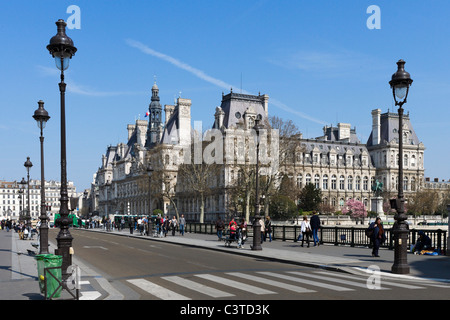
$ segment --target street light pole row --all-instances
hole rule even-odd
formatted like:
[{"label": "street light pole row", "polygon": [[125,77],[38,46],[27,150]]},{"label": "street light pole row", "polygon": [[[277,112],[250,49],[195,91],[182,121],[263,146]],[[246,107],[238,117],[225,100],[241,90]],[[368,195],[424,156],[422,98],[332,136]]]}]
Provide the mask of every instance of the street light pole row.
[{"label": "street light pole row", "polygon": [[[57,27],[57,34],[51,38],[47,48],[50,54],[54,57],[57,68],[61,71],[59,87],[60,91],[61,125],[61,163],[60,218],[60,231],[57,236],[57,249],[55,253],[62,256],[62,276],[64,280],[68,277],[67,270],[72,263],[71,252],[73,239],[69,231],[69,221],[68,217],[69,213],[68,203],[69,201],[67,187],[66,135],[65,116],[65,95],[66,85],[64,82],[64,71],[68,68],[70,60],[77,50],[74,46],[72,41],[65,33],[66,22],[60,18],[56,23]],[[34,113],[33,117],[36,121],[40,131],[41,174],[41,213],[39,217],[41,221],[40,232],[40,254],[48,254],[48,217],[46,213],[45,194],[44,159],[44,141],[43,130],[50,117],[44,106],[44,102],[40,99],[38,103],[38,108]],[[28,185],[28,198],[29,196],[29,171],[32,166],[29,156],[24,165],[27,169]],[[28,202],[28,208],[26,218],[28,220],[27,224],[30,225],[30,205]]]}]

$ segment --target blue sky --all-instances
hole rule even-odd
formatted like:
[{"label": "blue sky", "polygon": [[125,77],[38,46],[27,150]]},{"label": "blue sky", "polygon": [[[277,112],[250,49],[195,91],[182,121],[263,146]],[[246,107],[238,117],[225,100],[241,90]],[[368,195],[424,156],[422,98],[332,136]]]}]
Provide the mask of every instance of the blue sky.
[{"label": "blue sky", "polygon": [[[414,80],[405,109],[419,138],[425,145],[425,176],[448,180],[450,151],[448,139],[450,88],[450,64],[446,61],[450,54],[448,15],[450,1],[407,1],[355,0],[337,1],[237,0],[81,1],[1,1],[0,20],[0,95],[1,99],[0,138],[0,179],[20,181],[27,174],[23,164],[29,155],[34,165],[31,172],[31,178],[40,179],[39,131],[32,116],[39,100],[43,100],[51,118],[45,129],[45,179],[60,180],[60,147],[59,72],[46,48],[50,38],[56,34],[56,21],[61,18],[67,21],[73,13],[66,10],[71,4],[80,7],[80,29],[66,30],[78,49],[66,73],[67,91],[66,96],[68,179],[74,181],[78,191],[88,188],[108,145],[127,141],[127,125],[144,116],[150,102],[151,89],[156,75],[162,104],[171,104],[178,95],[192,100],[192,121],[203,121],[205,128],[212,124],[215,107],[220,105],[222,92],[228,93],[231,87],[238,92],[269,94],[269,113],[295,122],[305,138],[321,136],[323,126],[345,121],[355,127],[361,141],[366,142],[371,132],[371,109],[379,108],[384,112],[395,110],[391,90],[388,83],[399,59],[406,60],[406,69]],[[381,11],[381,29],[368,29],[366,22],[372,15],[365,10],[371,5],[377,5]]]}]

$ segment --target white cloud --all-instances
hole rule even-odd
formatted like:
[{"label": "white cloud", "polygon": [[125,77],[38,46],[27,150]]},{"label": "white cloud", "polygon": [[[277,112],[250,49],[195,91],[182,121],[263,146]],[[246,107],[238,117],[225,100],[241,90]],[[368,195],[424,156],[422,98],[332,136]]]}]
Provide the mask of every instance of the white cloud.
[{"label": "white cloud", "polygon": [[[234,86],[223,81],[215,78],[208,75],[204,72],[168,55],[159,52],[152,49],[140,42],[135,40],[130,39],[126,39],[126,43],[130,46],[135,48],[146,54],[156,57],[170,63],[175,66],[189,72],[197,77],[217,86],[224,89],[228,90]],[[324,125],[326,122],[316,119],[292,108],[274,99],[270,99],[270,103],[274,105],[287,112],[291,113],[300,117],[308,120],[314,122]],[[242,90],[242,93],[247,94],[252,94],[243,90]]]}]

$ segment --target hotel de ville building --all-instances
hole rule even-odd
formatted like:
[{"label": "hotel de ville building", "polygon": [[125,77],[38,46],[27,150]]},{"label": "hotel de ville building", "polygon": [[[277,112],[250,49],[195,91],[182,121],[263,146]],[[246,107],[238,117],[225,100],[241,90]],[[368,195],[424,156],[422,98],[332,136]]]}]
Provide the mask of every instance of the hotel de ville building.
[{"label": "hotel de ville building", "polygon": [[[231,208],[232,186],[239,182],[246,163],[250,163],[244,150],[244,161],[223,161],[208,179],[209,192],[202,194],[192,189],[179,172],[181,164],[191,149],[196,132],[191,121],[191,108],[197,107],[188,99],[178,98],[173,105],[161,105],[157,83],[152,86],[152,95],[148,110],[148,120],[139,120],[127,126],[127,142],[108,147],[101,160],[101,164],[94,176],[91,197],[95,197],[94,208],[101,216],[115,214],[152,214],[156,208],[168,215],[183,214],[187,221],[215,221],[218,217],[227,218]],[[398,114],[375,109],[367,111],[367,119],[372,122],[372,131],[367,141],[361,142],[357,136],[356,129],[345,123],[324,127],[322,136],[312,139],[304,139],[301,134],[290,137],[290,148],[267,148],[266,152],[271,161],[261,167],[260,174],[275,177],[288,176],[299,188],[311,183],[322,190],[322,202],[340,211],[349,198],[363,202],[367,210],[371,210],[372,186],[376,181],[383,183],[383,195],[387,198],[396,196],[398,181],[398,162],[404,161],[404,191],[406,197],[424,186],[424,146],[417,136],[409,120],[409,115],[405,115],[403,131],[404,154],[403,159],[399,159]],[[236,158],[244,145],[254,151],[255,139],[249,132],[253,130],[256,120],[268,126],[269,112],[269,96],[236,93],[232,91],[227,94],[222,94],[221,105],[211,110],[213,129],[220,133],[223,140],[224,157]]]}]

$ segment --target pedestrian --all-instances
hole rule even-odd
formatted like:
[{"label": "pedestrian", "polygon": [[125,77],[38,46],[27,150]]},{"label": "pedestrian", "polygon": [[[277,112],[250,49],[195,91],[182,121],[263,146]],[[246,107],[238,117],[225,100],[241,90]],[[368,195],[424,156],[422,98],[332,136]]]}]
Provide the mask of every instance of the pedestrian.
[{"label": "pedestrian", "polygon": [[18,227],[18,229],[19,239],[22,240],[24,239],[24,227],[23,223],[20,223]]},{"label": "pedestrian", "polygon": [[185,224],[186,222],[183,214],[182,214],[179,221],[179,231],[182,236],[184,236],[184,232]]},{"label": "pedestrian", "polygon": [[143,229],[142,218],[140,217],[138,217],[137,222],[137,229],[140,233],[141,237],[143,234]]},{"label": "pedestrian", "polygon": [[229,224],[230,239],[232,239],[236,240],[237,223],[235,222],[234,218],[232,218]]},{"label": "pedestrian", "polygon": [[306,216],[304,216],[301,225],[302,238],[302,242],[301,247],[303,247],[305,238],[306,236],[307,243],[307,247],[309,247],[310,246],[309,237],[311,233],[311,226]]},{"label": "pedestrian", "polygon": [[261,243],[262,245],[263,241],[265,241],[264,234],[265,236],[265,226],[263,218],[260,218],[259,221],[261,227],[260,232],[261,230]]},{"label": "pedestrian", "polygon": [[219,242],[220,240],[221,242],[223,235],[223,231],[225,227],[223,220],[222,220],[220,216],[217,221],[215,226]]},{"label": "pedestrian", "polygon": [[271,237],[272,232],[271,221],[269,216],[266,217],[265,226],[265,231],[264,240],[265,242],[268,234],[269,238],[269,242],[273,241],[272,240],[272,235]]},{"label": "pedestrian", "polygon": [[134,222],[132,218],[129,218],[129,224],[130,234],[133,234],[134,228]]},{"label": "pedestrian", "polygon": [[320,219],[316,211],[314,211],[310,222],[312,233],[313,240],[314,242],[314,246],[318,245],[319,247],[320,243],[318,236],[318,232],[320,229]]},{"label": "pedestrian", "polygon": [[244,218],[242,218],[239,227],[238,231],[239,233],[238,244],[238,248],[244,248],[244,246],[247,236],[247,224]]},{"label": "pedestrian", "polygon": [[164,231],[164,237],[166,237],[168,232],[170,228],[170,218],[169,220],[167,216],[165,216],[164,221],[163,227]]},{"label": "pedestrian", "polygon": [[177,225],[177,220],[175,216],[174,215],[171,221],[170,227],[172,231],[172,236],[175,236],[175,233]]},{"label": "pedestrian", "polygon": [[383,226],[380,217],[377,217],[375,221],[370,224],[369,229],[373,230],[371,238],[372,244],[373,242],[372,256],[375,257],[379,257],[379,249],[380,245],[384,242],[386,238]]}]

